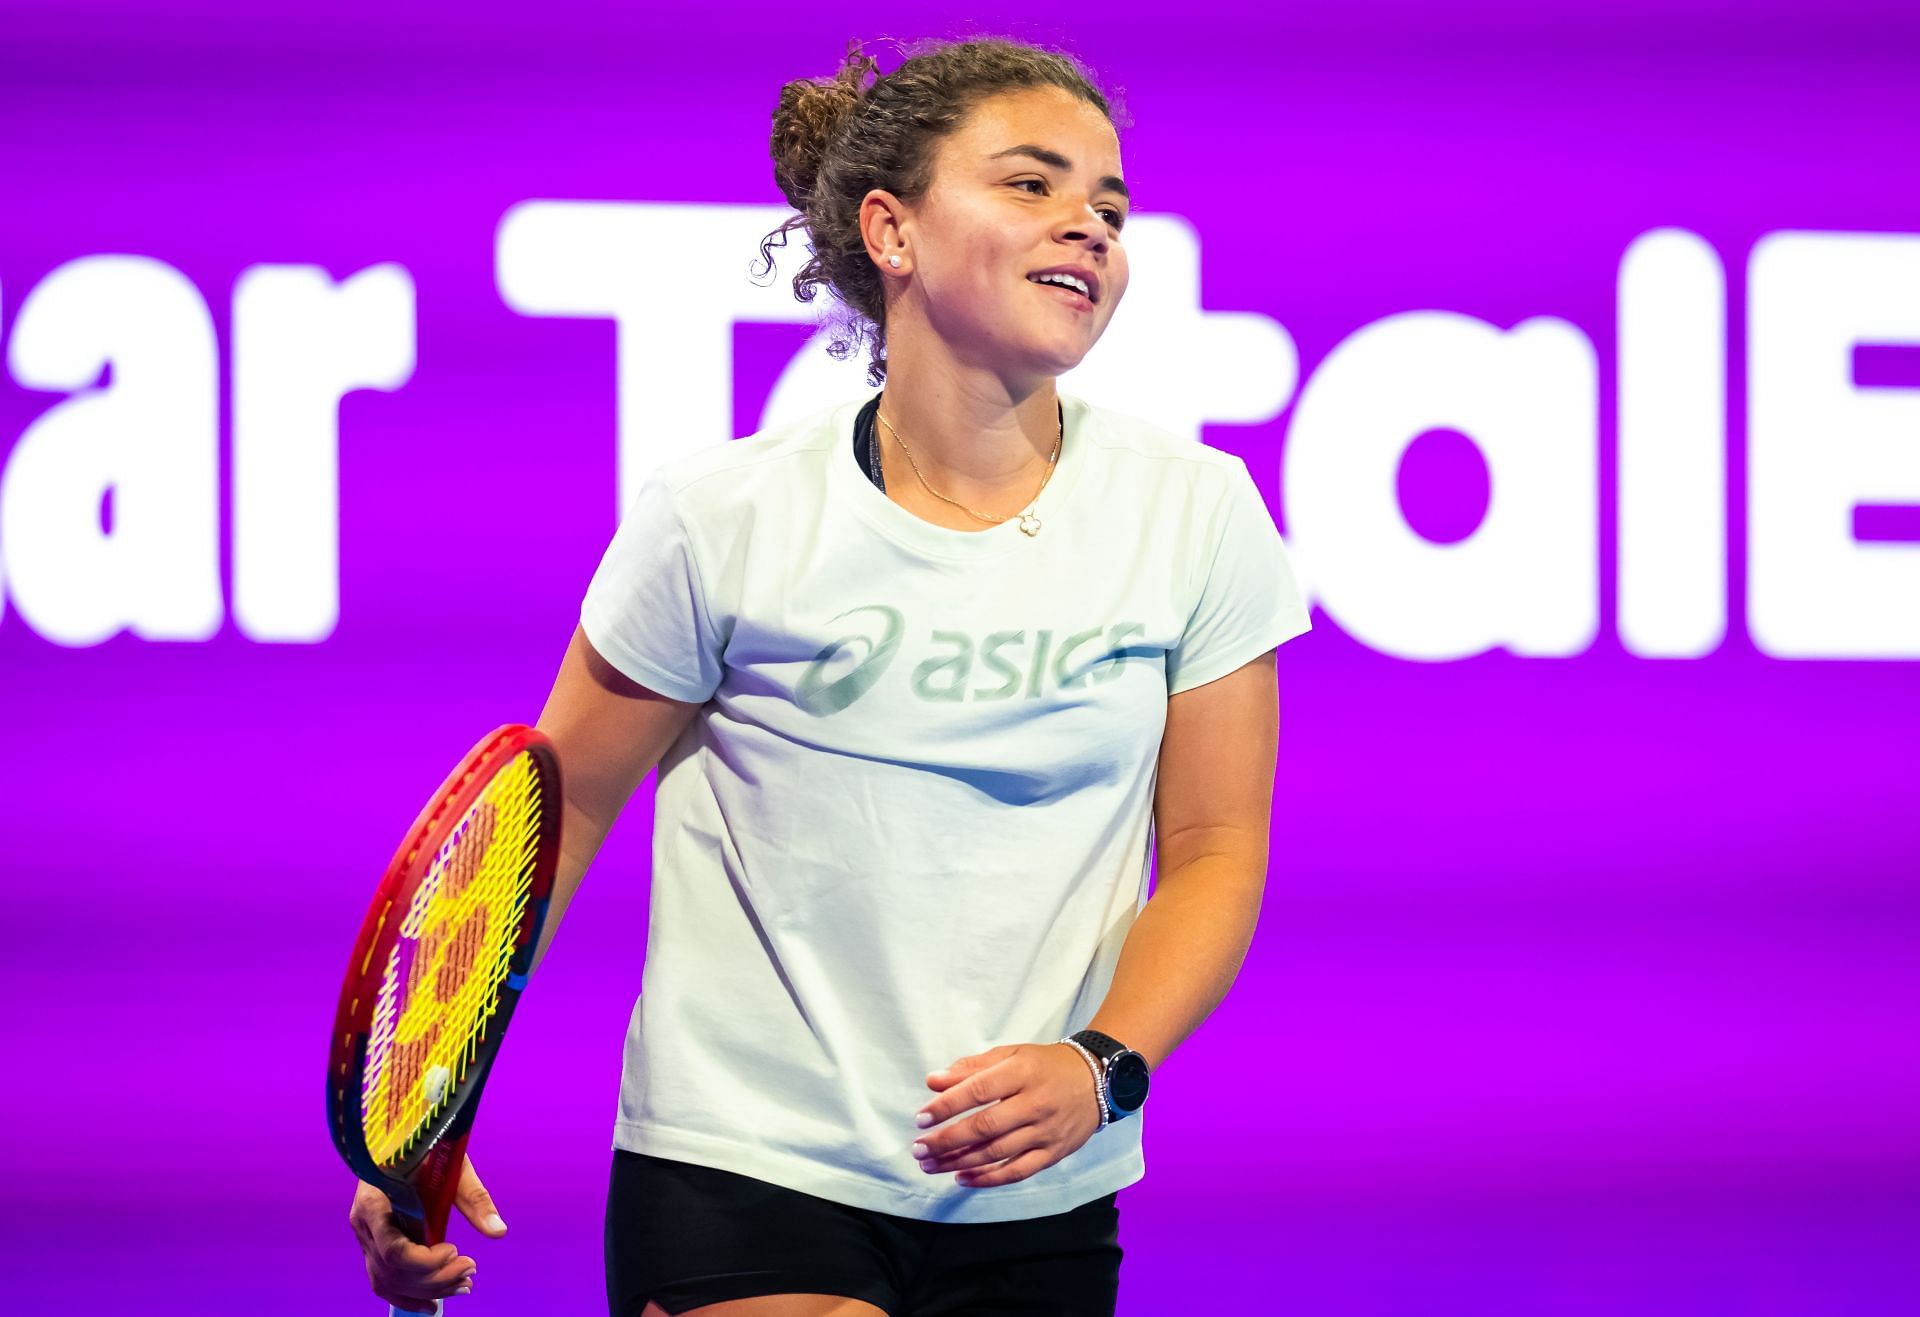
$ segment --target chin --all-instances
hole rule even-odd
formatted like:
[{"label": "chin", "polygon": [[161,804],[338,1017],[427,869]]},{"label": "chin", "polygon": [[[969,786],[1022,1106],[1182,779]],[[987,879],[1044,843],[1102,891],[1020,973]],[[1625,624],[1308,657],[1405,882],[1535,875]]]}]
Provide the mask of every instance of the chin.
[{"label": "chin", "polygon": [[1077,364],[1090,353],[1099,340],[1101,334],[1097,332],[1090,337],[1083,337],[1077,334],[1052,335],[1037,341],[1029,340],[1027,346],[1033,356],[1065,363],[1063,369]]},{"label": "chin", "polygon": [[1028,357],[1021,363],[1025,370],[1033,375],[1053,379],[1065,374],[1076,368],[1085,354],[1078,357],[1062,357],[1055,355],[1036,355]]},{"label": "chin", "polygon": [[1030,337],[1017,341],[1000,341],[996,355],[1017,369],[1022,368],[1033,373],[1053,377],[1064,374],[1080,365],[1098,341],[1099,335],[1083,340],[1077,335],[1056,334],[1045,338]]},{"label": "chin", "polygon": [[1047,354],[1044,358],[1048,372],[1054,375],[1063,374],[1079,366],[1090,353],[1094,344],[1090,342],[1078,350],[1061,353]]}]

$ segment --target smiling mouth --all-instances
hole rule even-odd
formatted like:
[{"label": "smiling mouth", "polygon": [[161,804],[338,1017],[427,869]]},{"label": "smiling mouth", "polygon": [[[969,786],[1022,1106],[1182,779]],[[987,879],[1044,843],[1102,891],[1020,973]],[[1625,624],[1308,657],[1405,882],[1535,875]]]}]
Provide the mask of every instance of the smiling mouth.
[{"label": "smiling mouth", "polygon": [[1095,303],[1089,296],[1072,287],[1061,284],[1029,279],[1027,282],[1045,290],[1060,294],[1082,307],[1089,308]]}]

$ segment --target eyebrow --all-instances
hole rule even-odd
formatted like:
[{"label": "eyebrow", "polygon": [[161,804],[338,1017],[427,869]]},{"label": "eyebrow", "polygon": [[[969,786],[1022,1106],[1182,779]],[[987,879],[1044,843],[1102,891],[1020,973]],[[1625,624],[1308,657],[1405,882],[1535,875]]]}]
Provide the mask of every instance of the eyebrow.
[{"label": "eyebrow", "polygon": [[[996,159],[1016,155],[1027,156],[1051,167],[1066,172],[1072,172],[1072,162],[1059,152],[1034,144],[1021,144],[992,154],[987,159]],[[1124,182],[1116,176],[1109,175],[1098,179],[1098,189],[1116,192],[1130,202],[1130,193]]]}]

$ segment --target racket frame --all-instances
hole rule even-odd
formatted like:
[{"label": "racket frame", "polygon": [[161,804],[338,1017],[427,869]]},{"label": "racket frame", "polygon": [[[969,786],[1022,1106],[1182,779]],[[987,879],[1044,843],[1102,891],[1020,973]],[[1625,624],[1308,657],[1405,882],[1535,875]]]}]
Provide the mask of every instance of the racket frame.
[{"label": "racket frame", "polygon": [[[479,1097],[531,969],[533,955],[548,912],[559,855],[562,800],[558,760],[550,739],[536,728],[508,723],[483,738],[461,761],[423,807],[382,876],[359,931],[339,999],[331,1041],[327,1083],[328,1124],[337,1150],[358,1177],[387,1193],[402,1229],[416,1241],[430,1246],[443,1240]],[[497,1005],[466,1074],[409,1152],[389,1168],[376,1161],[366,1143],[362,1104],[365,1070],[380,976],[415,894],[454,828],[501,770],[523,751],[535,758],[541,825],[526,901]]]}]

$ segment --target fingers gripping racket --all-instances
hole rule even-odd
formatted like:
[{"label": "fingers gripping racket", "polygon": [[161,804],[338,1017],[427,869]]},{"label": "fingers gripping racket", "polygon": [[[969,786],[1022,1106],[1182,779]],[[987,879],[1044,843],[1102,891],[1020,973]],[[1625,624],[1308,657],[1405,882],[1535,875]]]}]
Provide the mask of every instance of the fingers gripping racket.
[{"label": "fingers gripping racket", "polygon": [[421,811],[382,878],[353,947],[332,1032],[327,1081],[328,1124],[335,1145],[356,1175],[388,1193],[403,1232],[428,1247],[443,1240],[479,1098],[515,1005],[524,989],[547,910],[558,859],[561,801],[558,762],[550,739],[534,728],[510,723],[487,736],[465,757]]}]

